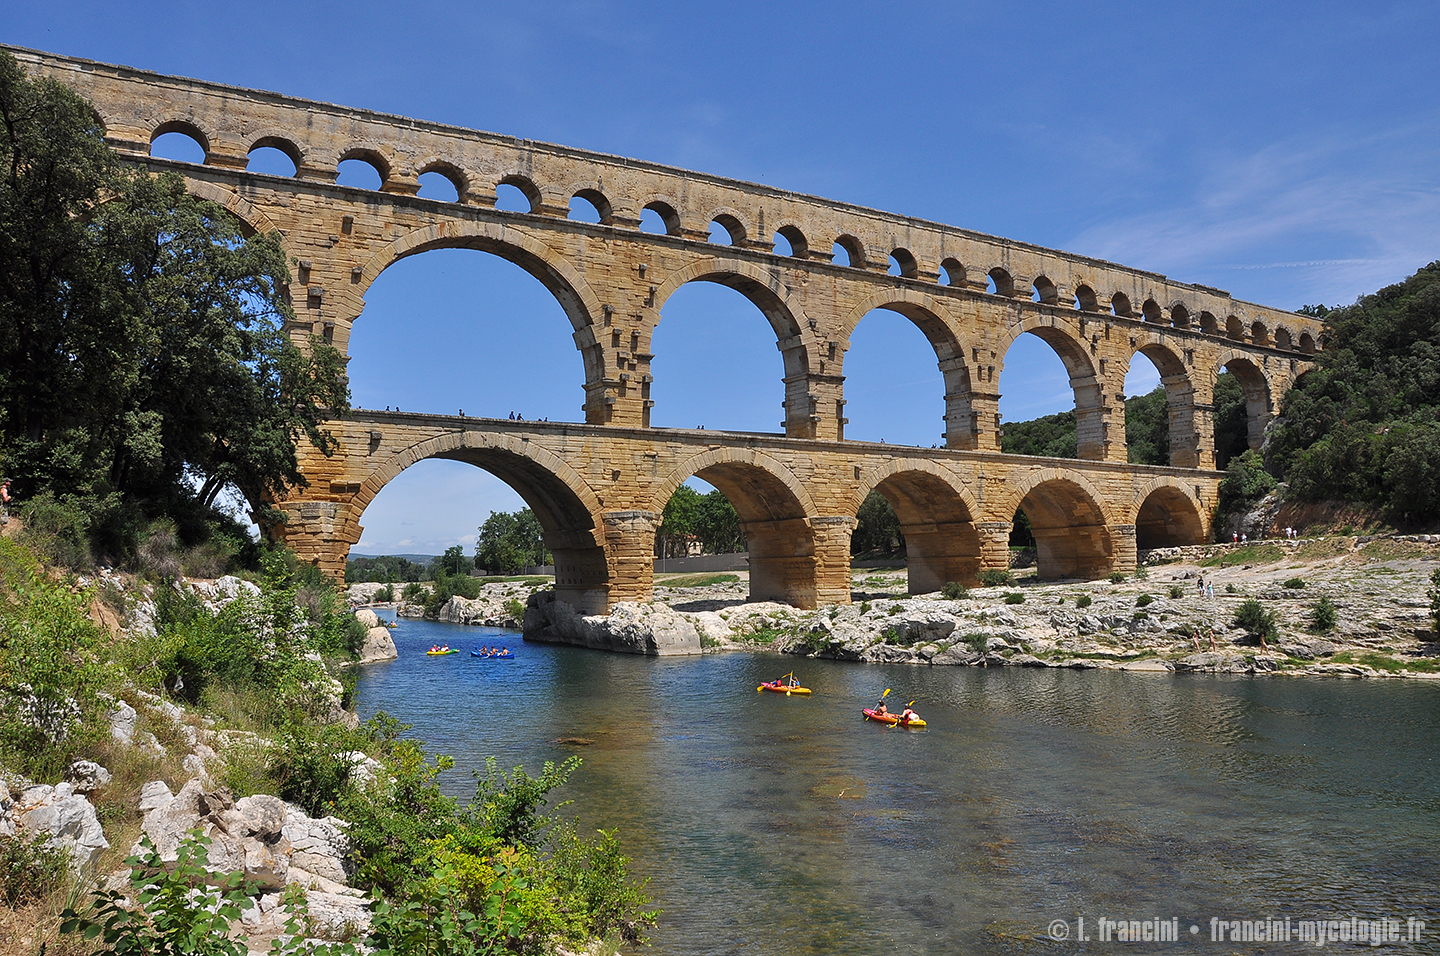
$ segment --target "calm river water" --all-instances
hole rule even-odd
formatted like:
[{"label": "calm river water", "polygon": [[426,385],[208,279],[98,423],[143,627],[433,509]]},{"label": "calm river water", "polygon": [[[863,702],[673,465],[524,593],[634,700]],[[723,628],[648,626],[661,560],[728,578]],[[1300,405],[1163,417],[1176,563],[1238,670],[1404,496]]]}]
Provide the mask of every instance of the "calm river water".
[{"label": "calm river water", "polygon": [[[1111,952],[1137,947],[1100,941],[1099,919],[1178,921],[1179,943],[1161,948],[1220,953],[1300,952],[1302,945],[1214,941],[1211,920],[1293,920],[1384,917],[1430,923],[1419,944],[1401,944],[1405,952],[1440,952],[1440,685],[1426,682],[1188,677],[1133,673],[860,665],[746,654],[653,659],[531,644],[495,630],[403,620],[395,633],[401,659],[365,668],[357,691],[363,717],[382,708],[411,724],[432,749],[456,757],[446,790],[467,797],[486,755],[530,770],[578,752],[585,761],[564,791],[588,828],[617,828],[636,875],[648,876],[662,914],[652,950],[655,954],[906,954]],[[888,729],[862,720],[859,712],[888,688],[900,706],[910,699],[930,724],[924,732]],[[793,668],[815,696],[797,699],[755,692],[757,684]],[[511,663],[473,660],[470,647],[504,641],[518,656]],[[438,640],[464,652],[432,659],[422,652]],[[1057,944],[1047,934],[1060,919],[1072,938]],[[1081,916],[1089,943],[1075,939]]]}]

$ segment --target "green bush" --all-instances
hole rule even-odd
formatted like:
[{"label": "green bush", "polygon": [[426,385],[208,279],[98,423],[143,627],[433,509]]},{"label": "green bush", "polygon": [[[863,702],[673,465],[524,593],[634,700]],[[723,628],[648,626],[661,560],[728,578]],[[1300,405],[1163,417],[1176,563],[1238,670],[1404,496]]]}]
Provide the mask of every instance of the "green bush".
[{"label": "green bush", "polygon": [[1168,594],[1171,599],[1179,599],[1183,597],[1184,593],[1184,588],[1179,585],[1171,585],[1168,590]]},{"label": "green bush", "polygon": [[405,585],[402,591],[402,599],[407,602],[417,603],[423,600],[428,592],[427,586],[419,582],[410,582]]},{"label": "green bush", "polygon": [[1430,609],[1432,628],[1433,633],[1440,635],[1440,568],[1432,574],[1431,581],[1432,586],[1427,593],[1430,600]]},{"label": "green bush", "polygon": [[114,511],[118,501],[115,496],[98,501],[88,499],[60,498],[47,491],[26,502],[20,511],[24,524],[23,538],[26,544],[34,548],[51,564],[75,570],[87,570],[93,566],[90,542],[90,532],[97,518]]},{"label": "green bush", "polygon": [[969,592],[967,588],[958,582],[948,582],[942,587],[941,592],[942,597],[948,600],[963,600],[969,598]]},{"label": "green bush", "polygon": [[29,840],[22,831],[18,835],[0,840],[0,901],[12,908],[24,903],[41,898],[61,885],[69,872],[68,856],[63,849],[47,847],[42,836]]},{"label": "green bush", "polygon": [[1338,607],[1327,597],[1322,596],[1320,600],[1312,607],[1310,615],[1310,625],[1312,630],[1318,633],[1324,633],[1333,629],[1338,622]]},{"label": "green bush", "polygon": [[1003,595],[1004,603],[1008,605],[1017,605],[1025,602],[1026,597],[1023,593],[1017,592],[1008,592]]},{"label": "green bush", "polygon": [[392,584],[387,584],[372,595],[372,601],[379,603],[393,603],[395,600],[395,590]]},{"label": "green bush", "polygon": [[982,586],[994,587],[1012,583],[1014,579],[1012,572],[1007,569],[986,568],[980,571],[979,578]]},{"label": "green bush", "polygon": [[1284,587],[1288,589],[1302,589],[1306,587],[1306,583],[1302,578],[1294,577],[1284,581]]},{"label": "green bush", "polygon": [[1113,571],[1108,576],[1108,581],[1113,584],[1118,584],[1124,582],[1127,576],[1122,572],[1118,571]]},{"label": "green bush", "polygon": [[1136,605],[1139,607],[1145,607],[1152,603],[1154,599],[1150,594],[1140,594],[1136,600]]},{"label": "green bush", "polygon": [[1233,623],[1247,631],[1250,636],[1262,642],[1267,642],[1278,637],[1278,629],[1276,615],[1274,611],[1266,611],[1259,601],[1252,598],[1245,600],[1237,610]]},{"label": "green bush", "polygon": [[1076,598],[1076,606],[1082,609],[1090,607],[1093,602],[1091,595],[1081,595]]}]

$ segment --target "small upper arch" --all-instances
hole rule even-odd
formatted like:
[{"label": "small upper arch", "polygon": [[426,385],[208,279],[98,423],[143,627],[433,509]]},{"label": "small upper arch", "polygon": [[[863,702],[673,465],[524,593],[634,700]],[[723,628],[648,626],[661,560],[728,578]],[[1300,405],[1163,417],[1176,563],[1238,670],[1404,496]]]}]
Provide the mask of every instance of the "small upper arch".
[{"label": "small upper arch", "polygon": [[514,187],[529,204],[528,212],[535,213],[542,205],[542,195],[537,185],[528,177],[522,174],[514,173],[502,177],[497,183],[497,197],[499,197],[499,187]]},{"label": "small upper arch", "polygon": [[1266,345],[1270,344],[1270,340],[1268,328],[1264,322],[1258,320],[1251,323],[1250,336],[1252,342],[1257,345]]},{"label": "small upper arch", "polygon": [[1059,303],[1058,289],[1054,282],[1043,274],[1038,276],[1032,281],[1033,293],[1032,300],[1045,304],[1055,305]]},{"label": "small upper arch", "polygon": [[431,173],[439,175],[449,182],[456,192],[456,202],[465,202],[469,188],[469,179],[465,172],[452,162],[436,157],[420,165],[417,169],[417,178]]},{"label": "small upper arch", "polygon": [[608,198],[597,187],[589,185],[574,189],[571,195],[571,206],[578,199],[592,207],[600,224],[607,225],[613,222],[614,212],[612,205]]},{"label": "small upper arch", "polygon": [[1307,331],[1300,333],[1298,344],[1299,351],[1304,354],[1314,354],[1316,350],[1316,345],[1313,336]]},{"label": "small upper arch", "polygon": [[259,149],[274,149],[283,154],[294,164],[297,174],[304,162],[304,154],[300,147],[292,140],[284,136],[267,134],[256,138],[247,149],[247,155]]},{"label": "small upper arch", "polygon": [[1014,278],[1006,269],[997,266],[986,273],[993,284],[993,293],[1005,297],[1013,297],[1016,291]]},{"label": "small upper arch", "polygon": [[1286,351],[1290,351],[1293,349],[1291,332],[1285,327],[1281,326],[1276,329],[1274,337],[1275,348]]},{"label": "small upper arch", "polygon": [[1075,288],[1076,307],[1079,311],[1098,313],[1100,310],[1098,298],[1093,288],[1087,284],[1081,284]]},{"label": "small upper arch", "polygon": [[839,236],[834,240],[834,246],[838,246],[846,255],[849,267],[863,268],[867,260],[864,246],[856,236],[847,233]]},{"label": "small upper arch", "polygon": [[381,187],[390,180],[391,166],[389,161],[379,149],[371,146],[355,146],[341,153],[337,160],[337,164],[352,160],[357,160],[365,163],[373,168],[379,176]]},{"label": "small upper arch", "polygon": [[1141,310],[1143,321],[1153,324],[1164,324],[1164,318],[1163,311],[1157,302],[1152,298],[1147,298],[1141,306]]},{"label": "small upper arch", "polygon": [[719,226],[729,238],[728,244],[734,246],[742,245],[748,237],[749,233],[739,212],[733,209],[723,207],[714,211],[710,218],[710,223]]},{"label": "small upper arch", "polygon": [[955,257],[946,257],[940,264],[940,273],[939,278],[941,284],[957,288],[963,288],[967,283],[967,273],[964,265]]},{"label": "small upper arch", "polygon": [[1202,311],[1199,316],[1199,324],[1202,332],[1213,335],[1219,333],[1219,323],[1215,316],[1209,311]]},{"label": "small upper arch", "polygon": [[914,255],[908,250],[904,248],[896,248],[890,253],[890,258],[893,262],[893,266],[901,277],[914,278],[918,276],[918,263]]},{"label": "small upper arch", "polygon": [[197,123],[189,120],[171,120],[158,125],[152,132],[150,142],[153,151],[156,140],[168,134],[179,134],[193,140],[199,147],[203,154],[202,163],[208,159],[211,150],[211,146],[214,136]]},{"label": "small upper arch", "polygon": [[647,211],[653,213],[658,219],[664,235],[677,236],[681,234],[681,221],[676,209],[676,203],[668,197],[657,197],[646,204],[642,209],[642,219],[644,219],[643,213]]},{"label": "small upper arch", "polygon": [[1175,302],[1170,306],[1171,324],[1177,328],[1187,329],[1191,327],[1191,320],[1189,311],[1183,303]]},{"label": "small upper arch", "polygon": [[1122,317],[1128,317],[1133,314],[1131,302],[1128,296],[1121,292],[1115,292],[1111,298],[1111,308],[1112,314]]},{"label": "small upper arch", "polygon": [[807,258],[809,251],[809,243],[801,229],[795,223],[784,223],[776,231],[776,235],[784,239],[790,248],[789,256],[799,258]]},{"label": "small upper arch", "polygon": [[1228,315],[1225,321],[1225,335],[1230,338],[1236,340],[1243,340],[1245,336],[1244,324],[1238,316],[1232,315]]}]

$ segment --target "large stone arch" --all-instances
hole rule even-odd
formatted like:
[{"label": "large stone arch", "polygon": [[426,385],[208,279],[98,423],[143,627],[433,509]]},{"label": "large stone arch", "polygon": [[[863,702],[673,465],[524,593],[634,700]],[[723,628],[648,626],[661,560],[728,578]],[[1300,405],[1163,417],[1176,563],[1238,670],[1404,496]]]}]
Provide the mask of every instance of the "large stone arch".
[{"label": "large stone arch", "polygon": [[[1135,355],[1143,354],[1155,365],[1166,394],[1168,414],[1169,464],[1174,467],[1197,468],[1200,458],[1199,452],[1202,435],[1207,433],[1197,418],[1197,397],[1192,367],[1188,366],[1182,349],[1178,348],[1172,335],[1147,329],[1133,329],[1131,337],[1133,344],[1128,351],[1124,367],[1116,370],[1114,379],[1121,387],[1115,391],[1121,392]],[[1117,426],[1123,429],[1123,417]]]},{"label": "large stone arch", "polygon": [[266,235],[280,231],[278,227],[263,210],[240,195],[237,190],[213,182],[185,177],[187,192],[223,207],[242,223],[242,234],[248,236],[257,234]]},{"label": "large stone arch", "polygon": [[791,437],[813,437],[815,411],[811,406],[811,370],[819,367],[819,351],[816,332],[811,328],[801,305],[780,278],[779,270],[769,269],[748,261],[725,257],[707,257],[669,275],[656,289],[651,307],[646,312],[641,344],[647,353],[653,351],[651,343],[665,303],[681,286],[694,281],[712,282],[734,289],[755,305],[770,323],[783,359],[786,420],[786,434]]},{"label": "large stone arch", "polygon": [[968,490],[946,469],[932,461],[917,459],[891,459],[864,474],[850,502],[850,514],[857,515],[866,497],[874,490],[884,496],[896,513],[906,543],[908,588],[911,594],[934,592],[949,582],[976,585],[982,562],[982,541],[976,523],[981,511]]},{"label": "large stone arch", "polygon": [[514,263],[541,282],[558,301],[575,330],[573,336],[584,362],[586,423],[608,424],[614,406],[608,391],[617,381],[594,327],[595,317],[603,313],[602,303],[577,268],[557,252],[513,225],[491,222],[448,220],[408,232],[375,253],[361,268],[358,278],[346,291],[350,298],[343,312],[350,323],[362,315],[364,293],[385,269],[404,258],[437,249],[448,248],[474,249],[492,254]]},{"label": "large stone arch", "polygon": [[1054,312],[1034,312],[1026,310],[1001,334],[998,345],[1001,373],[1009,349],[1022,334],[1032,333],[1050,345],[1066,368],[1074,395],[1077,430],[1077,458],[1089,460],[1103,460],[1113,457],[1124,459],[1123,423],[1119,432],[1112,434],[1110,421],[1112,409],[1106,402],[1104,382],[1084,341],[1070,324],[1071,320],[1067,315],[1062,322]]},{"label": "large stone arch", "polygon": [[607,556],[602,503],[578,472],[557,456],[513,435],[466,431],[448,433],[419,441],[376,465],[351,499],[349,512],[337,537],[350,543],[360,540],[362,514],[383,487],[408,468],[421,461],[435,459],[460,461],[486,470],[506,483],[527,503],[543,527],[546,545],[555,557],[557,595],[585,613],[603,613],[608,609],[611,578]]},{"label": "large stone arch", "polygon": [[1015,486],[1004,499],[1000,514],[1006,522],[1011,522],[1016,511],[1023,507],[1028,517],[1036,541],[1038,574],[1042,580],[1099,578],[1109,573],[1124,550],[1113,534],[1104,496],[1090,481],[1078,473],[1056,469],[1042,469],[1028,475]]},{"label": "large stone arch", "polygon": [[1208,383],[1212,396],[1215,383],[1222,371],[1228,370],[1238,378],[1245,396],[1247,419],[1247,438],[1250,449],[1258,449],[1262,446],[1265,431],[1273,417],[1276,401],[1270,375],[1262,360],[1252,353],[1236,348],[1221,349],[1216,355],[1213,364],[1208,371]]},{"label": "large stone arch", "polygon": [[659,516],[676,489],[693,475],[719,488],[738,513],[747,539],[749,555],[750,597],[755,600],[776,600],[802,607],[814,607],[818,602],[816,538],[812,522],[820,517],[808,492],[789,468],[767,455],[748,448],[719,448],[696,454],[671,471],[651,495],[651,511]]},{"label": "large stone arch", "polygon": [[946,447],[973,450],[977,448],[979,414],[972,397],[972,385],[959,323],[940,300],[914,289],[896,288],[877,293],[848,312],[840,327],[838,344],[843,353],[848,354],[851,336],[865,316],[875,309],[886,309],[907,318],[924,334],[934,350],[944,383]]},{"label": "large stone arch", "polygon": [[1146,551],[1154,548],[1201,544],[1207,539],[1207,509],[1195,492],[1193,486],[1171,476],[1156,476],[1140,488],[1134,503],[1135,510],[1131,522],[1135,527],[1136,545],[1137,551]]}]

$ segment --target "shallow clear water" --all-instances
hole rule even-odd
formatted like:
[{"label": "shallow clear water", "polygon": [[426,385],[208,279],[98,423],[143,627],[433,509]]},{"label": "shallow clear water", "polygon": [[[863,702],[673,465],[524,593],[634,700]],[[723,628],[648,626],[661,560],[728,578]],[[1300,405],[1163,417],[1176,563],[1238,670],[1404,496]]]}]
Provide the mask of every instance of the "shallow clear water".
[{"label": "shallow clear water", "polygon": [[[496,630],[403,620],[394,633],[401,660],[364,668],[357,692],[363,717],[382,708],[411,724],[433,750],[456,757],[445,788],[459,797],[474,792],[469,774],[493,754],[504,768],[581,755],[585,762],[565,789],[587,828],[617,828],[636,875],[648,876],[662,915],[652,951],[658,954],[834,954],[1118,951],[1134,947],[1098,939],[1097,919],[1178,920],[1181,947],[1214,952],[1293,952],[1301,945],[1213,941],[1211,920],[1324,919],[1391,917],[1427,919],[1429,927],[1414,952],[1440,952],[1440,860],[1440,686],[1428,682],[1186,677],[1139,673],[862,665],[745,654],[655,659],[530,644]],[[859,716],[888,686],[899,705],[911,699],[930,725],[924,732],[882,728]],[[756,693],[757,684],[792,669],[815,694],[805,698]],[[504,641],[518,656],[508,663],[475,660],[469,648]],[[428,659],[423,651],[437,640],[462,649],[459,655]],[[1052,921],[1065,920],[1073,938],[1059,944],[1046,938]],[[1073,937],[1082,916],[1090,943]]]}]

